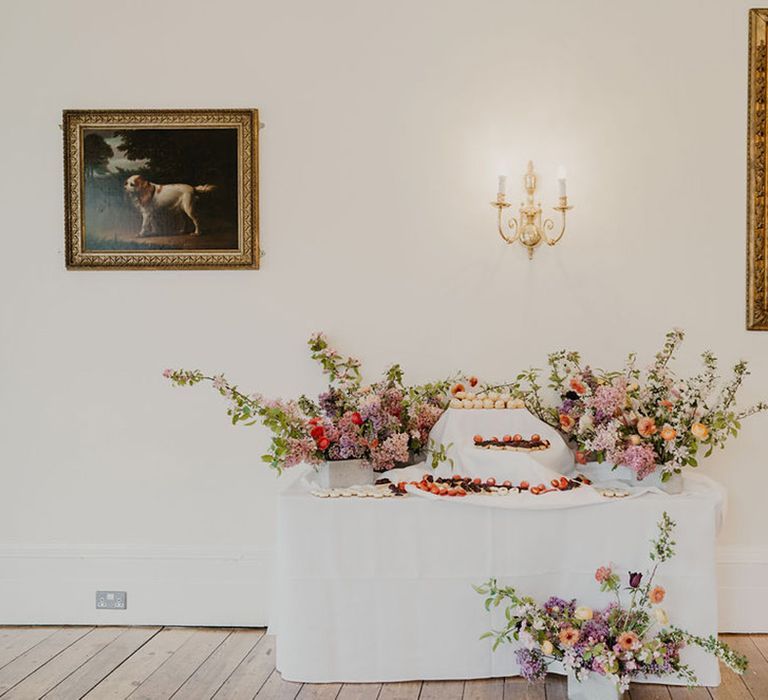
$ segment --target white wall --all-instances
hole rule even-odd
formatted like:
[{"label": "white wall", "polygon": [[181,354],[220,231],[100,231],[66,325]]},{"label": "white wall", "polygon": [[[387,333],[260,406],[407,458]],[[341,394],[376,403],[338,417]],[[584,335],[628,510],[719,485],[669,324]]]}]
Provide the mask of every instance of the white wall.
[{"label": "white wall", "polygon": [[[745,146],[748,1],[740,0],[622,0],[304,1],[117,2],[3,2],[0,32],[2,254],[0,258],[0,494],[0,622],[149,622],[253,624],[265,621],[278,481],[258,463],[266,433],[229,427],[220,398],[205,389],[172,389],[159,373],[167,365],[223,370],[243,385],[273,396],[318,390],[322,382],[303,345],[311,330],[324,329],[341,349],[359,355],[373,374],[398,359],[416,381],[461,368],[501,380],[563,345],[580,348],[598,364],[616,363],[630,349],[650,358],[667,329],[678,324],[690,333],[681,365],[692,369],[697,351],[712,346],[726,363],[749,357],[754,373],[743,400],[768,396],[768,334],[744,331]],[[64,270],[60,114],[62,108],[227,107],[255,106],[261,110],[261,193],[263,266],[260,272],[68,272]],[[737,602],[750,585],[765,591],[765,579],[744,580],[768,565],[765,438],[768,416],[748,422],[736,445],[706,465],[730,490],[729,520],[722,534],[725,628],[768,628],[768,607],[743,615]],[[565,240],[529,262],[521,250],[500,244],[489,205],[500,166],[515,180],[531,157],[538,167],[545,202],[554,202],[556,164],[567,164],[574,212]],[[129,588],[129,611],[110,615],[92,610],[95,588]]]}]

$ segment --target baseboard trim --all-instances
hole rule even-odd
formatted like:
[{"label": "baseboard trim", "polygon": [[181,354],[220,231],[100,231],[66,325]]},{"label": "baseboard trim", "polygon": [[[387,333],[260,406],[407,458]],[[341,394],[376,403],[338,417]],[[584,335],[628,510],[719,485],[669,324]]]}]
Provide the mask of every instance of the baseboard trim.
[{"label": "baseboard trim", "polygon": [[[268,625],[274,555],[272,550],[247,546],[31,545],[7,544],[0,547],[0,624],[120,624],[226,626],[264,626]],[[720,546],[717,551],[719,625],[721,632],[768,633],[768,547]],[[128,590],[128,609],[124,611],[95,610],[95,590]]]},{"label": "baseboard trim", "polygon": [[[116,546],[94,545],[0,545],[0,624],[93,624],[231,626],[264,626],[268,625],[273,551],[245,546]],[[125,611],[97,610],[95,604],[95,590],[127,590],[128,606]]]},{"label": "baseboard trim", "polygon": [[718,547],[717,554],[718,594],[719,610],[719,629],[723,632],[746,633],[761,633],[768,632],[768,547],[734,545]]}]

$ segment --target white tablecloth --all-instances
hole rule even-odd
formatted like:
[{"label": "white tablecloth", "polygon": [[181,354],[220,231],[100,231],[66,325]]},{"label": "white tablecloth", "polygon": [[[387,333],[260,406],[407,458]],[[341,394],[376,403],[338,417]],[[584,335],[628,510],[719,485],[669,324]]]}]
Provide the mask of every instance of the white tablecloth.
[{"label": "white tablecloth", "polygon": [[[512,644],[491,652],[491,641],[478,639],[489,627],[500,628],[503,622],[484,611],[482,598],[471,587],[494,577],[541,601],[553,594],[598,608],[610,603],[609,595],[600,593],[592,575],[597,567],[611,562],[617,570],[645,571],[650,541],[663,510],[676,521],[677,556],[662,566],[656,581],[667,589],[665,604],[673,623],[698,635],[717,634],[715,540],[724,504],[723,490],[711,480],[698,476],[685,479],[685,492],[678,496],[650,493],[634,498],[559,509],[498,508],[429,500],[411,496],[383,499],[319,498],[309,495],[305,481],[296,482],[282,493],[279,502],[278,563],[270,631],[277,635],[276,666],[286,680],[310,682],[376,682],[427,679],[462,679],[517,675]],[[684,660],[692,665],[702,686],[719,684],[718,663],[698,649],[684,649]]]}]

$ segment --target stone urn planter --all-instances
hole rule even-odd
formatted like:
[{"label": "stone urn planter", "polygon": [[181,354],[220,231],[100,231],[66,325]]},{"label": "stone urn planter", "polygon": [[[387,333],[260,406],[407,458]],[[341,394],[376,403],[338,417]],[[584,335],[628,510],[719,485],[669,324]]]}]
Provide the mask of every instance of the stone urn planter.
[{"label": "stone urn planter", "polygon": [[612,680],[596,673],[589,673],[585,679],[580,682],[572,672],[567,673],[567,696],[568,700],[620,700],[624,697],[624,693],[620,691],[615,682]]},{"label": "stone urn planter", "polygon": [[317,468],[320,485],[324,488],[346,488],[358,485],[369,485],[374,483],[374,472],[370,463],[357,459],[330,461],[325,462]]}]

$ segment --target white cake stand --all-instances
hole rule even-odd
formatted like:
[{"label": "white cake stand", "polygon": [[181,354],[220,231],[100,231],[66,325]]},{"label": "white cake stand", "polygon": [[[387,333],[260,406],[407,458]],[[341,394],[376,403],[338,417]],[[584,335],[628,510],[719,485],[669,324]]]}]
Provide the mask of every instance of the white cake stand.
[{"label": "white cake stand", "polygon": [[[498,481],[511,480],[515,485],[524,480],[533,485],[540,483],[548,485],[551,479],[572,473],[574,468],[574,455],[557,431],[525,409],[449,409],[441,417],[431,431],[430,437],[435,443],[446,445],[448,456],[454,460],[453,469],[448,462],[443,462],[434,473],[438,476],[448,476],[458,474],[486,479],[493,477]],[[473,436],[479,434],[488,439],[495,436],[501,439],[505,434],[513,435],[517,433],[528,439],[535,433],[551,443],[547,450],[527,452],[475,448]],[[431,454],[427,455],[426,471],[430,471]]]}]

